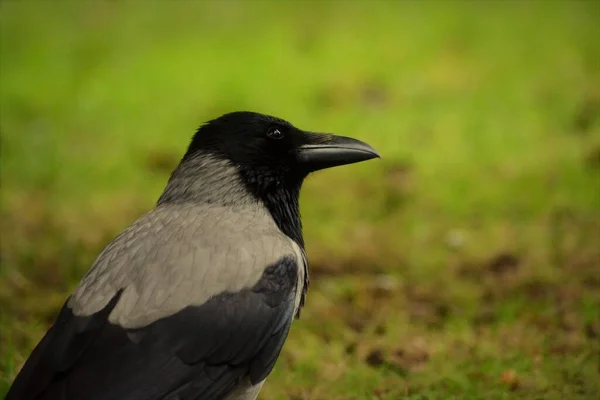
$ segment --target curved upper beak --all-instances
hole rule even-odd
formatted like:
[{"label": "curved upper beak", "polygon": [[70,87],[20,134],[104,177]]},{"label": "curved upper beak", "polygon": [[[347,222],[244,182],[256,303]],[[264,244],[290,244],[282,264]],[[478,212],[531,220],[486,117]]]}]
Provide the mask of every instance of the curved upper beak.
[{"label": "curved upper beak", "polygon": [[327,168],[360,162],[380,157],[377,151],[369,145],[356,139],[337,135],[313,133],[306,133],[307,142],[298,148],[297,156],[297,160],[311,172]]}]

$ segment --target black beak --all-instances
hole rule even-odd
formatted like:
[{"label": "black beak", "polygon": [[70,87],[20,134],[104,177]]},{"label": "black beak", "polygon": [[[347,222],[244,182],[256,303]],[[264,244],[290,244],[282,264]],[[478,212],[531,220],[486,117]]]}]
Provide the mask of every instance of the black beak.
[{"label": "black beak", "polygon": [[297,158],[300,163],[311,172],[327,168],[360,162],[380,157],[377,151],[366,143],[352,138],[328,134],[305,133],[307,141],[298,148]]}]

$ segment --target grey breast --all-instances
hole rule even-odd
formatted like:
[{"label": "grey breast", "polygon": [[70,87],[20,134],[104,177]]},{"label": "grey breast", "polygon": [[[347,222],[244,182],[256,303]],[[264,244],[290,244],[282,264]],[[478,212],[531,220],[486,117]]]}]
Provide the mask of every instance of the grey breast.
[{"label": "grey breast", "polygon": [[[89,315],[102,309],[118,290],[123,290],[120,300],[109,316],[109,322],[128,328],[142,327],[160,318],[171,315],[190,305],[201,305],[210,298],[222,292],[234,293],[253,286],[257,283],[266,267],[285,256],[292,256],[298,261],[299,285],[303,283],[304,265],[304,255],[298,245],[280,231],[266,209],[257,203],[243,205],[238,208],[212,205],[183,204],[160,206],[141,217],[107,246],[81,281],[69,303],[75,315]],[[300,286],[297,291],[297,309],[302,291]]]},{"label": "grey breast", "polygon": [[255,400],[260,392],[265,381],[263,381],[255,385],[251,384],[248,380],[243,380],[231,391],[224,400]]}]

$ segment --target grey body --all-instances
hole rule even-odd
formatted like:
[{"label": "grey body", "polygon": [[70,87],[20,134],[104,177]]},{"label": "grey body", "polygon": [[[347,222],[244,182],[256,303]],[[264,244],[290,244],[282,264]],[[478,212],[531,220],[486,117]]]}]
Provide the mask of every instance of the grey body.
[{"label": "grey body", "polygon": [[120,289],[124,289],[122,296],[109,317],[110,322],[126,328],[138,328],[175,313],[190,305],[199,306],[215,295],[225,292],[233,293],[253,287],[261,277],[265,267],[286,256],[292,257],[296,260],[301,278],[298,282],[303,285],[304,263],[299,246],[279,230],[266,210],[257,202],[235,208],[212,205],[183,204],[158,207],[138,220],[107,247],[83,279],[68,303],[75,315],[82,316],[93,314],[103,309]]},{"label": "grey body", "polygon": [[[92,315],[103,309],[119,290],[124,289],[121,297],[109,316],[109,322],[128,329],[146,326],[157,320],[168,317],[191,305],[200,306],[214,296],[223,293],[234,293],[251,288],[259,281],[267,265],[271,265],[284,257],[294,257],[298,275],[293,315],[297,314],[304,288],[307,264],[304,253],[298,244],[280,231],[267,209],[248,195],[242,188],[234,168],[225,162],[205,156],[193,172],[205,171],[206,179],[224,182],[229,194],[216,191],[204,192],[204,188],[213,186],[205,184],[192,191],[197,201],[160,205],[136,221],[105,248],[78,286],[67,304],[76,316]],[[225,398],[229,400],[253,400],[258,396],[263,382],[254,385],[245,379]],[[178,179],[172,179],[166,191],[179,190]],[[235,205],[229,203],[235,198]]]},{"label": "grey body", "polygon": [[[201,305],[210,298],[224,292],[234,293],[254,286],[262,276],[265,266],[273,263],[285,256],[293,256],[297,263],[298,281],[293,315],[297,313],[304,287],[305,261],[300,247],[280,232],[265,209],[257,203],[234,209],[220,207],[204,207],[184,204],[164,209],[160,207],[143,216],[107,247],[89,272],[83,279],[68,304],[76,315],[83,316],[93,314],[103,309],[119,289],[124,289],[122,296],[109,316],[109,321],[125,328],[138,328],[174,314],[191,305]],[[236,400],[251,400],[257,397],[263,382],[254,386],[245,380],[225,399]]]},{"label": "grey body", "polygon": [[227,396],[224,400],[253,400],[257,398],[262,388],[264,381],[254,385],[246,380],[239,383],[235,389],[229,394]]}]

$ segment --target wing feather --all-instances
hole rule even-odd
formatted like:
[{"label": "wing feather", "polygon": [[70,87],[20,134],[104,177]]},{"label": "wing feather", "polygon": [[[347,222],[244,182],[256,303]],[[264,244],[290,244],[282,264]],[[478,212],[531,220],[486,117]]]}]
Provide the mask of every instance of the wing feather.
[{"label": "wing feather", "polygon": [[252,287],[236,293],[220,293],[201,305],[189,306],[172,315],[161,318],[144,327],[129,329],[109,322],[109,314],[118,303],[121,291],[117,293],[105,308],[89,316],[75,316],[68,304],[64,306],[54,325],[37,347],[17,377],[7,396],[7,400],[87,399],[92,400],[128,399],[132,400],[171,399],[222,399],[242,378],[249,377],[253,384],[261,382],[271,371],[284,343],[294,316],[294,304],[297,287],[297,262],[293,256],[286,256],[266,268],[258,283]]}]

